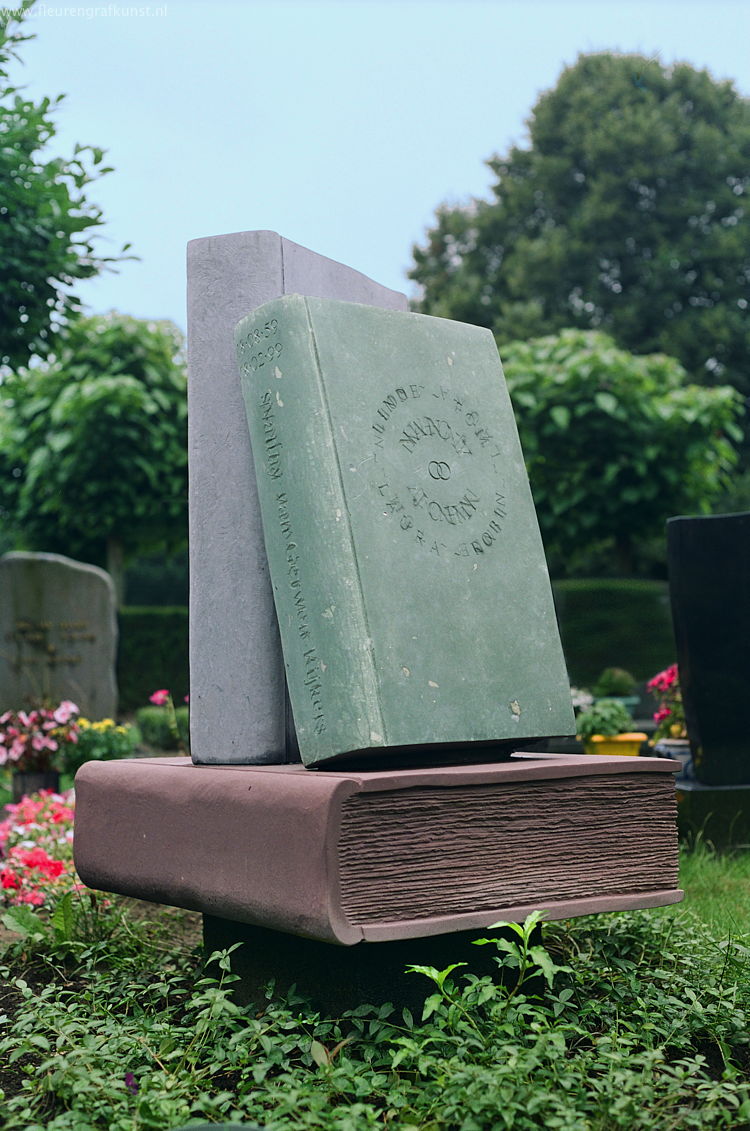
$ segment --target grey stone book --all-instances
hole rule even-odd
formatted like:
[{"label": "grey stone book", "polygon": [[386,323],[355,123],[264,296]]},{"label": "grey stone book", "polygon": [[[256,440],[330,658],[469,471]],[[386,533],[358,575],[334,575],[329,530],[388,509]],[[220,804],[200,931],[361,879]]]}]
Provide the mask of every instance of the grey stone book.
[{"label": "grey stone book", "polygon": [[492,333],[453,321],[359,305],[290,295],[261,306],[237,326],[236,341],[268,555],[291,701],[302,760],[310,767],[351,755],[369,756],[377,765],[399,753],[417,763],[466,756],[499,759],[537,738],[574,732],[573,712],[544,554],[512,410]]}]

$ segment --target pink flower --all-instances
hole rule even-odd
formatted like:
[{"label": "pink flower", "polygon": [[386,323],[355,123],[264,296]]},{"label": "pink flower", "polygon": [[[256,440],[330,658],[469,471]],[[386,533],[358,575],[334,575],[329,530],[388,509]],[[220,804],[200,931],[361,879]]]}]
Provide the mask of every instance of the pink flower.
[{"label": "pink flower", "polygon": [[44,896],[39,891],[31,891],[26,893],[21,893],[16,897],[15,902],[19,904],[28,904],[34,906],[42,906],[44,903]]},{"label": "pink flower", "polygon": [[678,681],[678,665],[674,664],[655,675],[647,684],[648,690],[666,692]]},{"label": "pink flower", "polygon": [[189,695],[185,695],[184,698],[184,702],[187,704],[189,704],[190,697]]},{"label": "pink flower", "polygon": [[49,737],[41,735],[37,735],[32,738],[31,743],[33,750],[40,751],[47,749],[54,751],[58,749],[58,745],[56,741]]},{"label": "pink flower", "polygon": [[62,725],[68,723],[73,715],[79,715],[79,709],[76,704],[71,701],[66,700],[61,702],[57,708],[53,713],[53,718],[57,724]]},{"label": "pink flower", "polygon": [[165,706],[170,696],[170,693],[168,689],[161,689],[156,691],[149,697],[149,701],[155,705],[160,706]]}]

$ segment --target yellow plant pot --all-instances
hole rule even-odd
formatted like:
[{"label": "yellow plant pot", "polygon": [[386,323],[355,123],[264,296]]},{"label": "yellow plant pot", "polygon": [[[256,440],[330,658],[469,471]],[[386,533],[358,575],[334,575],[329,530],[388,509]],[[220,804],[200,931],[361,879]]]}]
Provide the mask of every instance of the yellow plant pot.
[{"label": "yellow plant pot", "polygon": [[629,756],[638,756],[642,744],[647,738],[646,733],[636,732],[628,732],[613,736],[594,735],[583,744],[586,754]]}]

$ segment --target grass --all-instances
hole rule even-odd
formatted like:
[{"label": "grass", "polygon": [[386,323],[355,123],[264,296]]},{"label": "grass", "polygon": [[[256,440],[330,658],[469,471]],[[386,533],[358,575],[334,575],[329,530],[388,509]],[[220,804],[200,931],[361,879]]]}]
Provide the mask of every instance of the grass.
[{"label": "grass", "polygon": [[682,847],[680,859],[680,882],[686,893],[686,907],[697,916],[720,938],[734,938],[750,941],[750,851],[718,851],[698,837],[694,844]]}]

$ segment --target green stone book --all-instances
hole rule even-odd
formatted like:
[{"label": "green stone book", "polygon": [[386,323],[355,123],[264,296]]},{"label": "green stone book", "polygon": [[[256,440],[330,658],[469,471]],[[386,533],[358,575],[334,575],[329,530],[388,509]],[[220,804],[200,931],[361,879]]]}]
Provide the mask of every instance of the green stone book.
[{"label": "green stone book", "polygon": [[312,767],[353,755],[378,764],[398,756],[414,764],[474,758],[501,759],[537,738],[574,733],[573,711],[544,553],[513,414],[493,336],[490,331],[449,320],[289,294],[257,309],[237,325],[236,340],[267,551],[295,726],[303,763]]}]

